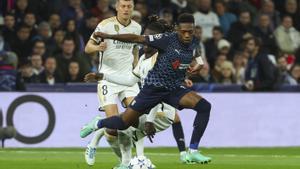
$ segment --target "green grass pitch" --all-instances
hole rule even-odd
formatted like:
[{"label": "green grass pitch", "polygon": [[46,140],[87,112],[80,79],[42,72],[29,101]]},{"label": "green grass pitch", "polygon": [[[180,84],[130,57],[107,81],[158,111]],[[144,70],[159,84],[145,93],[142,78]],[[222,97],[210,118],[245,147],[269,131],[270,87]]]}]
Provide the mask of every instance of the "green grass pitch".
[{"label": "green grass pitch", "polygon": [[[212,157],[213,161],[209,164],[202,165],[200,164],[188,165],[180,164],[178,160],[178,153],[176,148],[153,148],[144,150],[146,154],[158,168],[156,169],[300,169],[300,147],[290,147],[288,148],[216,148],[202,149],[203,153]],[[65,148],[61,149],[57,148],[34,149],[12,149],[9,148],[5,149],[0,149],[0,169],[109,169],[117,163],[117,159],[108,148],[104,149],[99,148],[97,152],[96,164],[92,167],[86,165],[83,157],[84,149],[74,148]]]}]

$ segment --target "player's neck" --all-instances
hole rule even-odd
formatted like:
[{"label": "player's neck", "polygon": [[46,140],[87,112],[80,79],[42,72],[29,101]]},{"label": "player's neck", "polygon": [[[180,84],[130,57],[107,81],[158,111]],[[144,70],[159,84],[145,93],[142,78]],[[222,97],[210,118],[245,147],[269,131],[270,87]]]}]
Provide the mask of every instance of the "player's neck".
[{"label": "player's neck", "polygon": [[132,20],[128,19],[121,18],[118,14],[117,17],[116,17],[119,23],[124,26],[126,27],[127,26],[132,22],[130,21]]}]

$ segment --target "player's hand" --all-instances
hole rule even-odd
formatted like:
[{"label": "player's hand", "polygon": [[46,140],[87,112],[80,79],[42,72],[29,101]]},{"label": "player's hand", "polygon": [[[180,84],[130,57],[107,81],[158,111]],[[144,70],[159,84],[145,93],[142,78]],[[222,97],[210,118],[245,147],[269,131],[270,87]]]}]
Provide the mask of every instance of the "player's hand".
[{"label": "player's hand", "polygon": [[188,87],[192,87],[193,86],[193,82],[189,79],[185,79],[185,86]]},{"label": "player's hand", "polygon": [[151,139],[153,139],[156,132],[156,130],[154,124],[155,123],[149,122],[145,122],[144,129],[145,127],[145,132],[151,143],[153,143],[153,140]]},{"label": "player's hand", "polygon": [[84,80],[86,82],[95,82],[103,79],[103,73],[97,73],[91,72],[93,73],[89,73],[85,75]]},{"label": "player's hand", "polygon": [[202,69],[203,65],[197,64],[193,66],[189,66],[187,69],[187,72],[191,74],[198,74],[198,71]]},{"label": "player's hand", "polygon": [[108,34],[101,32],[94,32],[93,35],[94,38],[98,38],[107,39],[108,38]]},{"label": "player's hand", "polygon": [[98,45],[99,51],[105,51],[107,48],[107,43],[106,42],[102,42]]}]

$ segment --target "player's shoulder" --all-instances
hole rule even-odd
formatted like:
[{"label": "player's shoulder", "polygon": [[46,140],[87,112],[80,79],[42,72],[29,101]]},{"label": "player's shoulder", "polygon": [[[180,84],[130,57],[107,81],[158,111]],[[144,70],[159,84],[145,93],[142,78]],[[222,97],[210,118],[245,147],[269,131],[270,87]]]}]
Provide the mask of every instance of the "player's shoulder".
[{"label": "player's shoulder", "polygon": [[140,24],[132,19],[131,21],[131,25],[130,26],[136,29],[141,30],[142,28]]},{"label": "player's shoulder", "polygon": [[101,21],[98,25],[103,27],[104,26],[108,25],[108,24],[117,22],[117,20],[116,16],[114,16],[109,18],[108,18]]}]

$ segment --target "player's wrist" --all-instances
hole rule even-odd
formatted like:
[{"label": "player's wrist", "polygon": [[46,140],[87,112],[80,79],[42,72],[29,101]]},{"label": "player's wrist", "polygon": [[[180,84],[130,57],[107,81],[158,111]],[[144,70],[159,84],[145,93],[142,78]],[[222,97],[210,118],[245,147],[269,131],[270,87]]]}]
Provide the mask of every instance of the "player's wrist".
[{"label": "player's wrist", "polygon": [[102,80],[103,80],[104,74],[102,73],[97,72],[95,76],[95,78],[97,81]]}]

